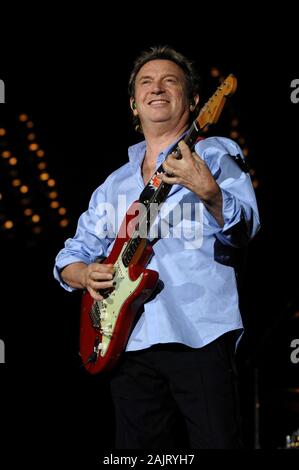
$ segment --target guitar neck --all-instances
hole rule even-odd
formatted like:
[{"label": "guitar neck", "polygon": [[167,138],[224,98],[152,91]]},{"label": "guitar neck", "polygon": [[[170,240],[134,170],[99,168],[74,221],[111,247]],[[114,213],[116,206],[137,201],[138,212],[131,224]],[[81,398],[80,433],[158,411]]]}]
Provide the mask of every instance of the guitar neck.
[{"label": "guitar neck", "polygon": [[[139,246],[142,239],[140,232],[144,236],[148,236],[151,228],[162,205],[165,201],[173,185],[163,182],[156,186],[154,179],[158,173],[165,173],[162,163],[142,192],[139,198],[139,202],[146,208],[135,227],[135,231],[129,242],[124,254],[127,265],[131,260]],[[205,105],[201,109],[197,118],[192,124],[187,133],[183,139],[190,149],[192,151],[203,129],[217,122],[224,106],[227,97],[235,92],[237,85],[237,80],[231,73],[222,83]],[[177,142],[168,152],[166,157],[171,154],[177,159],[183,158]]]},{"label": "guitar neck", "polygon": [[[149,202],[146,198],[142,201],[142,196],[145,191],[141,194],[140,202],[146,204],[151,203],[162,204],[166,199],[173,185],[162,182],[159,187],[154,193]],[[194,149],[197,139],[201,132],[197,124],[196,119],[192,124],[190,128],[185,136],[182,140],[187,144],[191,151]],[[181,159],[182,157],[178,144],[175,144],[167,153],[166,157],[171,154],[177,159]],[[165,173],[165,171],[162,164],[156,171],[156,173]]]}]

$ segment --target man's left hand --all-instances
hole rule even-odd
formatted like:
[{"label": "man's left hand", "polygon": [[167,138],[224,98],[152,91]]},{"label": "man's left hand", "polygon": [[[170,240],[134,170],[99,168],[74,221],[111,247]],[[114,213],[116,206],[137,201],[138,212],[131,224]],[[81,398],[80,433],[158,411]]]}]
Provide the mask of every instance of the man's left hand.
[{"label": "man's left hand", "polygon": [[194,152],[191,152],[185,141],[180,141],[178,145],[182,154],[182,158],[178,160],[171,153],[163,163],[163,168],[168,173],[159,175],[162,181],[168,184],[178,184],[183,186],[198,195],[207,208],[214,216],[220,225],[222,227],[224,223],[222,213],[222,194],[220,188],[205,162],[199,155]]},{"label": "man's left hand", "polygon": [[191,152],[185,141],[180,141],[178,145],[182,154],[182,158],[178,160],[170,154],[164,162],[163,167],[167,174],[161,175],[162,181],[168,184],[178,184],[183,186],[198,195],[203,202],[209,201],[219,194],[220,189],[204,160],[199,155],[194,152]]}]

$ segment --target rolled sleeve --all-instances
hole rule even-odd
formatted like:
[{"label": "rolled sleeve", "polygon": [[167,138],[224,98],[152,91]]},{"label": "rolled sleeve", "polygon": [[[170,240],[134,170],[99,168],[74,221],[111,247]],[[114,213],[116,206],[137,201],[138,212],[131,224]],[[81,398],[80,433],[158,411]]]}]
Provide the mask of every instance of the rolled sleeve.
[{"label": "rolled sleeve", "polygon": [[[237,247],[246,244],[256,234],[260,227],[259,216],[255,194],[249,174],[244,172],[234,160],[235,155],[243,155],[240,147],[234,142],[229,139],[224,138],[210,138],[201,142],[201,147],[196,149],[197,153],[201,154],[208,166],[219,186],[222,194],[222,213],[224,221],[223,227],[220,226],[212,214],[205,207],[205,217],[209,226],[214,230],[215,235],[222,243]],[[210,139],[212,145],[208,145]]]},{"label": "rolled sleeve", "polygon": [[75,262],[82,262],[88,264],[93,262],[100,257],[106,257],[108,248],[111,242],[115,238],[111,237],[108,229],[109,225],[106,207],[104,191],[99,187],[93,194],[90,201],[88,210],[81,215],[78,221],[75,237],[67,239],[62,250],[58,254],[55,260],[54,271],[54,277],[64,289],[70,292],[76,290],[65,283],[60,274],[64,267]]}]

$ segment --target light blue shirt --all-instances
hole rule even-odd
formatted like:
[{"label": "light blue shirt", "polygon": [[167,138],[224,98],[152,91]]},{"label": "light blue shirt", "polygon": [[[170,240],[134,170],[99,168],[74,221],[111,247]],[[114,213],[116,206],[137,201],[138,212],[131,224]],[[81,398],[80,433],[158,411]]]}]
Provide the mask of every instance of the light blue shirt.
[{"label": "light blue shirt", "polygon": [[[222,228],[204,206],[197,195],[180,185],[174,184],[153,227],[152,236],[154,254],[147,267],[159,273],[159,287],[156,294],[144,304],[144,310],[134,327],[126,347],[127,351],[144,349],[158,343],[178,342],[196,348],[204,346],[226,332],[243,328],[238,302],[238,295],[235,270],[230,259],[230,251],[247,243],[259,229],[259,218],[255,195],[249,175],[241,170],[232,157],[238,154],[243,155],[240,147],[232,140],[221,137],[210,137],[197,143],[195,149],[208,166],[222,191],[224,224]],[[76,262],[92,263],[99,257],[108,255],[112,248],[121,223],[127,209],[139,196],[144,187],[141,166],[145,153],[146,145],[144,141],[129,147],[129,162],[117,169],[92,194],[88,210],[80,216],[75,236],[66,240],[64,248],[58,253],[54,270],[54,276],[67,291],[75,290],[64,283],[59,273],[66,265]],[[169,147],[158,155],[156,169],[160,166],[167,154]],[[176,209],[186,207],[186,211],[181,210],[182,216],[178,219]]]}]

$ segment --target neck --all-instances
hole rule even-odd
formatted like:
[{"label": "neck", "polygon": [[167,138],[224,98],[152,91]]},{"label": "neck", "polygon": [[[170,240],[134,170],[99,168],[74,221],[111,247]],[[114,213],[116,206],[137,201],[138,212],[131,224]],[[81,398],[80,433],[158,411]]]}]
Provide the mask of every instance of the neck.
[{"label": "neck", "polygon": [[146,142],[146,152],[145,159],[148,165],[156,165],[157,155],[172,143],[179,139],[180,136],[187,130],[188,126],[186,123],[185,125],[177,128],[178,129],[166,130],[161,128],[161,127],[154,129],[153,128],[149,131],[143,129]]}]

